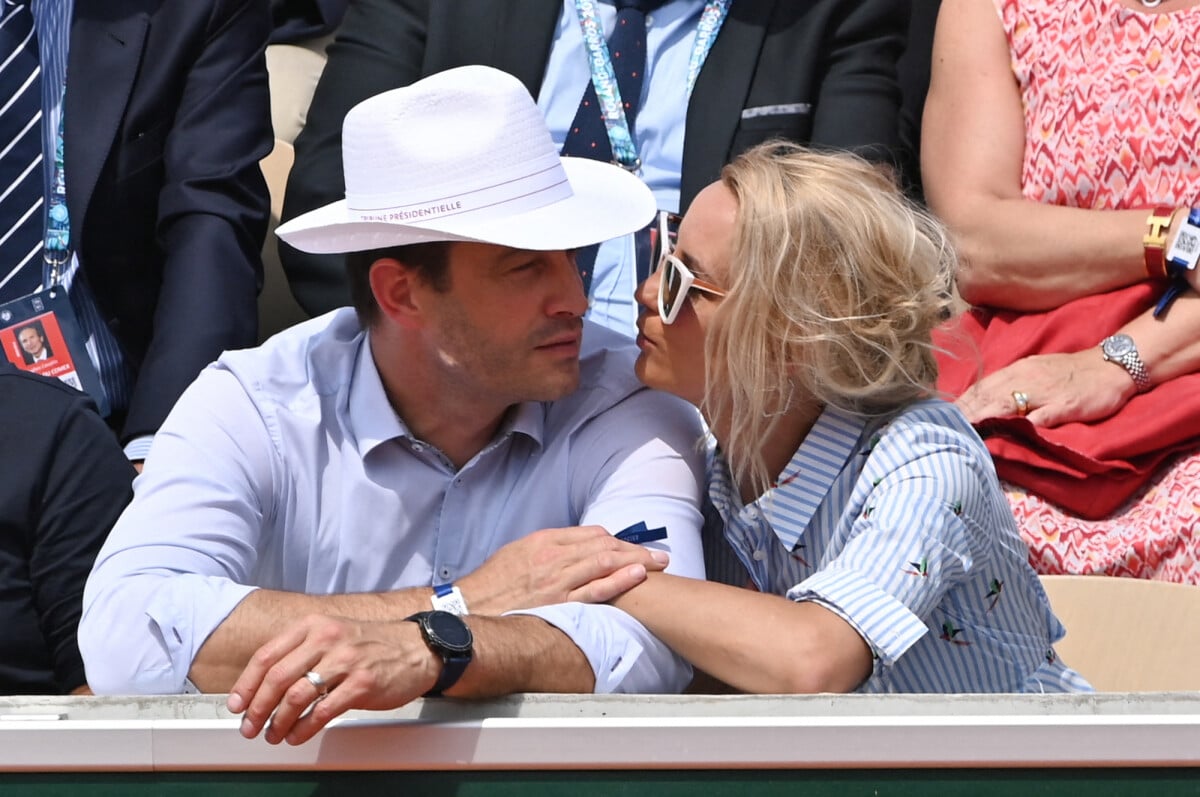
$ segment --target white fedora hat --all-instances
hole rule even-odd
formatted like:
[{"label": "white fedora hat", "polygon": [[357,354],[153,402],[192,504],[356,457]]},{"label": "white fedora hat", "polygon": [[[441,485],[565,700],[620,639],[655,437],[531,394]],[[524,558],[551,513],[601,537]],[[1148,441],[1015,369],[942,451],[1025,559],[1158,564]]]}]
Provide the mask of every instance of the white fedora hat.
[{"label": "white fedora hat", "polygon": [[346,198],[295,218],[276,228],[278,236],[299,250],[315,253],[341,253],[430,241],[477,241],[530,250],[574,249],[633,232],[649,223],[657,210],[653,195],[640,179],[617,166],[588,159],[559,157],[541,113],[529,93],[514,76],[486,66],[466,66],[435,74],[409,86],[379,94],[353,107],[344,120],[342,145]]}]

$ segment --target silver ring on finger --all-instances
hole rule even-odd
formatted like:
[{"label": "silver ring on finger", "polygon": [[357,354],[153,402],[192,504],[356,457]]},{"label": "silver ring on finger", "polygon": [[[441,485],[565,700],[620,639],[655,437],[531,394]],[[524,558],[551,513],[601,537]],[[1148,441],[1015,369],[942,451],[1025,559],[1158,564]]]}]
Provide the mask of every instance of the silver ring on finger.
[{"label": "silver ring on finger", "polygon": [[329,687],[327,683],[320,674],[311,670],[305,673],[304,678],[318,691],[317,700],[325,698],[329,692]]}]

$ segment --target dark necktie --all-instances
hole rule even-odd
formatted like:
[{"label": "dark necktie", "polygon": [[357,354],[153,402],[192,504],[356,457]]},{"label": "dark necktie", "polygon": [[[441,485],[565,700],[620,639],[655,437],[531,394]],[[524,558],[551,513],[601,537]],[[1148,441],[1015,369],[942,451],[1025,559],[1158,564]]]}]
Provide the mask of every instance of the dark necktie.
[{"label": "dark necktie", "polygon": [[[618,13],[607,44],[630,133],[634,133],[646,65],[646,14],[663,5],[668,0],[614,0]],[[564,141],[562,155],[584,157],[611,162],[614,158],[602,110],[594,84],[589,80],[576,115]],[[577,263],[584,280],[585,290],[589,288],[598,246],[591,246],[577,251]]]},{"label": "dark necktie", "polygon": [[[634,132],[646,64],[646,14],[664,4],[665,0],[616,0],[614,4],[618,11],[612,32],[608,41],[608,49],[630,132]],[[595,85],[589,81],[574,119],[563,146],[562,154],[608,161],[615,160]]]},{"label": "dark necktie", "polygon": [[28,3],[13,5],[2,1],[0,5],[0,301],[6,301],[33,292],[41,282],[44,190],[42,161],[41,86],[37,39],[34,31],[32,14]]}]

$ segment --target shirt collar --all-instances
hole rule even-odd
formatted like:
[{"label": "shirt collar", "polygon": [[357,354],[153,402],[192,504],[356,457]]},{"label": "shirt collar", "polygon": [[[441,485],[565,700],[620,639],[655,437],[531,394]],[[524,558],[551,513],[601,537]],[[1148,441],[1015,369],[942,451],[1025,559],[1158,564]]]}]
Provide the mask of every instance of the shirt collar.
[{"label": "shirt collar", "polygon": [[383,443],[398,437],[411,437],[411,433],[389,401],[377,368],[374,363],[369,333],[364,331],[349,389],[348,412],[350,426],[354,433],[359,455],[364,458],[375,448]]},{"label": "shirt collar", "polygon": [[769,522],[781,542],[789,551],[794,548],[836,480],[857,449],[868,419],[830,407],[826,407],[770,490],[755,502]]}]

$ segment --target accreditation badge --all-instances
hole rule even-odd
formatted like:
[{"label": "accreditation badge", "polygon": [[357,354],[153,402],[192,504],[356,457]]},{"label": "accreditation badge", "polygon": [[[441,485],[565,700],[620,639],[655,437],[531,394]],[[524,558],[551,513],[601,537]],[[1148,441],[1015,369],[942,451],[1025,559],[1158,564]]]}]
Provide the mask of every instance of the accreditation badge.
[{"label": "accreditation badge", "polygon": [[5,357],[17,368],[60,380],[91,397],[104,417],[110,413],[109,402],[87,351],[83,334],[64,287],[55,286],[0,305],[0,341]]}]

